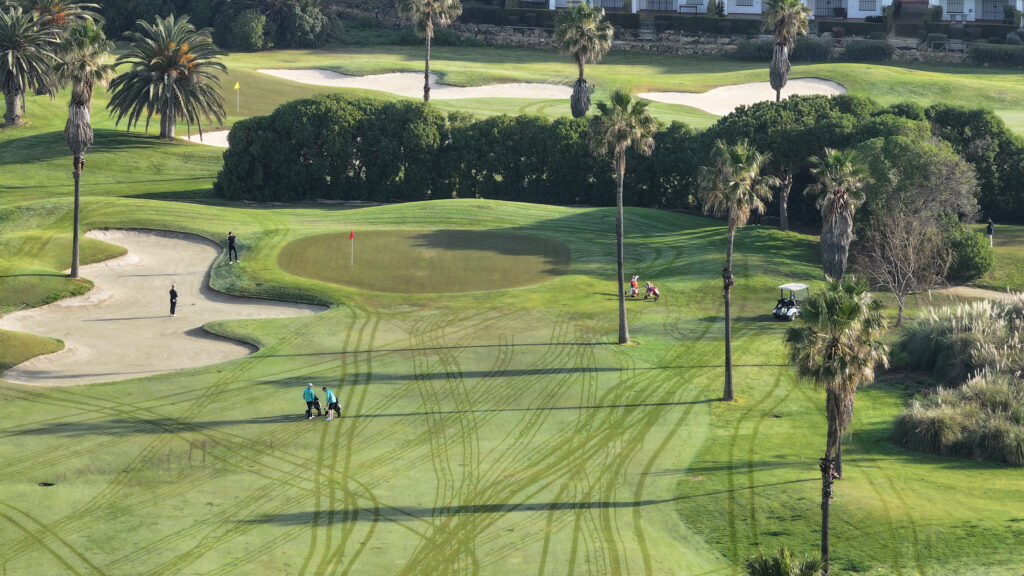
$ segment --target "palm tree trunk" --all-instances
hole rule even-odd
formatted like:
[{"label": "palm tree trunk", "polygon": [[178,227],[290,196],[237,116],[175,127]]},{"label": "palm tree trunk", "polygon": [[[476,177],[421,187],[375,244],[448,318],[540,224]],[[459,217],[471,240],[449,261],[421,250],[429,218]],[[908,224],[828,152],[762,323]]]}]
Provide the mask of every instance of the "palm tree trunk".
[{"label": "palm tree trunk", "polygon": [[819,460],[819,465],[822,475],[821,512],[822,510],[821,533],[821,558],[823,565],[822,574],[826,576],[830,573],[829,515],[830,513],[830,503],[832,498],[835,473],[834,468],[834,460],[827,456]]},{"label": "palm tree trunk", "polygon": [[773,51],[773,56],[769,66],[770,78],[770,85],[776,92],[776,102],[781,101],[781,91],[785,86],[788,80],[788,76],[791,70],[791,66],[788,56],[788,47],[784,44],[775,44]]},{"label": "palm tree trunk", "polygon": [[80,184],[82,171],[84,164],[84,158],[80,156],[75,156],[74,161],[74,204],[73,227],[72,261],[70,275],[71,278],[79,278],[79,239],[80,217]]},{"label": "palm tree trunk", "polygon": [[4,90],[5,104],[4,123],[9,126],[18,125],[22,124],[22,110],[23,108],[22,101],[24,97],[24,93],[17,90]]},{"label": "palm tree trunk", "polygon": [[160,118],[160,137],[170,140],[174,139],[175,135],[176,120],[173,112],[167,112]]},{"label": "palm tree trunk", "polygon": [[624,227],[623,196],[625,164],[625,152],[616,152],[615,162],[617,171],[616,216],[616,234],[619,310],[619,344],[626,344],[630,342],[627,321],[625,302],[624,279],[624,252],[623,248],[624,236]]},{"label": "palm tree trunk", "polygon": [[784,169],[782,174],[779,199],[780,219],[780,231],[788,231],[788,199],[791,189],[793,180],[792,175],[788,169]]},{"label": "palm tree trunk", "polygon": [[431,46],[431,40],[430,35],[427,35],[426,40],[425,72],[424,75],[424,102],[429,104],[430,98],[430,68]]},{"label": "palm tree trunk", "polygon": [[725,380],[723,396],[723,401],[730,401],[734,399],[733,391],[731,345],[731,313],[730,309],[731,299],[731,288],[734,283],[732,268],[732,264],[734,244],[735,227],[730,226],[726,265],[723,271],[723,292],[725,312]]}]

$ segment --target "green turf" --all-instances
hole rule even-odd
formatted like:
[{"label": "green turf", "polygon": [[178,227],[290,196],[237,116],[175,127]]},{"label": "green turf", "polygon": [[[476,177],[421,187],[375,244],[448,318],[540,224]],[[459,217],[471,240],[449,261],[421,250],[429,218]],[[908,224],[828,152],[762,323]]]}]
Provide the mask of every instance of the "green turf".
[{"label": "green turf", "polygon": [[[1024,226],[1002,225],[997,225],[993,236],[995,264],[991,272],[983,278],[972,284],[978,287],[1001,291],[1024,291]],[[977,232],[984,234],[985,224],[974,226]]]},{"label": "green turf", "polygon": [[[125,134],[96,109],[97,141],[86,159],[82,228],[152,228],[191,232],[219,241],[228,227],[239,236],[244,265],[213,264],[212,286],[236,294],[331,304],[329,312],[300,319],[216,322],[210,330],[262,346],[259,354],[223,364],[134,381],[59,389],[0,384],[0,556],[6,574],[681,574],[739,575],[744,557],[783,544],[802,554],[816,551],[819,509],[816,460],[824,446],[824,398],[785,366],[784,325],[769,320],[778,283],[821,278],[816,237],[755,227],[743,228],[737,238],[734,341],[737,403],[721,405],[722,364],[721,277],[726,228],[719,221],[642,209],[626,209],[626,268],[660,285],[661,302],[628,302],[633,347],[616,346],[615,210],[542,206],[467,199],[353,209],[332,205],[261,206],[223,203],[209,197],[222,151]],[[833,553],[840,574],[1018,576],[1024,537],[1024,477],[1019,469],[907,452],[889,441],[892,422],[913,390],[895,373],[858,397],[845,479],[837,484],[833,512]],[[376,231],[480,230],[555,239],[573,252],[567,273],[544,283],[501,291],[439,294],[386,294],[295,276],[277,266],[282,251],[296,240],[355,229],[359,239]],[[0,314],[88,288],[61,277],[68,265],[71,219],[70,158],[61,137],[66,101],[29,98],[27,126],[0,132]],[[994,69],[927,69],[837,64],[795,67],[795,74],[825,75],[884,100],[906,93],[929,99],[1006,96],[1005,110],[1017,106],[1019,77]],[[318,91],[253,73],[258,66],[362,66],[378,72],[391,60],[415,69],[419,51],[389,48],[335,53],[285,52],[230,57],[234,78],[243,78],[243,115],[268,111],[281,101]],[[759,66],[726,61],[613,54],[607,64],[591,67],[600,90],[624,83],[636,89],[700,87],[767,77]],[[571,67],[549,52],[441,49],[437,64],[453,81],[488,75],[572,78]],[[301,391],[307,382],[331,386],[344,405],[342,417],[330,423],[301,421]],[[53,350],[56,342],[0,333],[0,364],[18,355]],[[118,255],[118,248],[93,240],[82,243],[85,262]],[[997,253],[997,272],[1020,268],[1009,243]],[[509,101],[471,102],[480,114],[508,111]],[[996,235],[1008,242],[1016,229],[1002,225]],[[911,314],[930,301],[924,296],[911,302]]]},{"label": "green turf", "polygon": [[63,343],[55,339],[0,330],[0,372],[36,356],[60,351],[63,347]]},{"label": "green turf", "polygon": [[278,264],[284,271],[298,276],[380,292],[423,294],[437,294],[500,290],[546,282],[566,273],[571,259],[569,248],[560,242],[536,236],[461,230],[400,231],[359,231],[358,242],[343,233],[305,237],[286,245],[278,256]]}]

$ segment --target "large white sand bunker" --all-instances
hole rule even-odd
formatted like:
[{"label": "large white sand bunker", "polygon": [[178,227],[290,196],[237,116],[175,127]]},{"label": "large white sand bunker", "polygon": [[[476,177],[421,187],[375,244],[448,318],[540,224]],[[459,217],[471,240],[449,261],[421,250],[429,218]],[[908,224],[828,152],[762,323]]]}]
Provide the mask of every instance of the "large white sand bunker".
[{"label": "large white sand bunker", "polygon": [[[81,267],[81,275],[95,282],[95,288],[84,296],[60,301],[43,307],[14,313],[0,319],[0,328],[63,339],[66,346],[63,351],[34,358],[3,373],[2,377],[8,381],[35,385],[58,386],[128,379],[212,364],[242,357],[253,352],[252,347],[207,333],[200,326],[215,320],[290,317],[322,311],[322,307],[227,296],[208,287],[208,271],[220,248],[205,239],[189,235],[133,231],[90,232],[88,236],[124,246],[129,252],[123,257]],[[179,295],[175,317],[169,316],[169,289],[173,283]]]},{"label": "large white sand bunker", "polygon": [[[749,105],[763,101],[775,101],[776,94],[768,82],[732,85],[717,88],[704,93],[674,92],[651,92],[638,94],[641,98],[657,102],[690,106],[717,115],[723,116],[729,114],[738,106]],[[818,78],[790,79],[781,94],[784,99],[794,95],[838,95],[848,92],[844,86],[834,81]]]},{"label": "large white sand bunker", "polygon": [[[321,69],[260,69],[261,73],[300,83],[321,86],[375,90],[406,97],[419,98],[423,97],[423,88],[424,78],[422,73],[394,73],[365,76],[352,76]],[[570,98],[572,91],[571,87],[553,84],[531,83],[511,83],[472,87],[459,87],[438,83],[436,75],[431,74],[431,99],[444,100],[479,98],[565,99]]]},{"label": "large white sand bunker", "polygon": [[190,135],[179,136],[179,138],[193,143],[202,144],[215,147],[224,148],[229,148],[228,138],[229,130],[219,130],[221,131],[205,132],[201,135],[197,132]]}]

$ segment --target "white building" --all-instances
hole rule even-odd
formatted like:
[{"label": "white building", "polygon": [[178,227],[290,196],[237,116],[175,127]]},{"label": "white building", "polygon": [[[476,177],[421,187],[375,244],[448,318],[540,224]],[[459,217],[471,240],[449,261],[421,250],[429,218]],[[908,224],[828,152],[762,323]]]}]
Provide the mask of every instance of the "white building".
[{"label": "white building", "polygon": [[[922,0],[908,3],[922,4],[926,1],[930,5],[943,7],[943,19],[958,21],[979,21],[1002,22],[1004,18],[1004,6],[1008,3],[1024,11],[1024,0]],[[862,19],[868,16],[881,16],[883,7],[893,4],[893,0],[801,0],[811,7],[814,17]],[[631,0],[632,13],[659,13],[704,14],[707,8],[706,0]],[[758,16],[762,14],[763,0],[725,0],[725,14],[730,15],[747,15]],[[524,6],[547,3],[549,9],[565,8],[586,0],[537,0],[523,2]],[[611,11],[621,11],[626,0],[588,0],[593,4]]]}]

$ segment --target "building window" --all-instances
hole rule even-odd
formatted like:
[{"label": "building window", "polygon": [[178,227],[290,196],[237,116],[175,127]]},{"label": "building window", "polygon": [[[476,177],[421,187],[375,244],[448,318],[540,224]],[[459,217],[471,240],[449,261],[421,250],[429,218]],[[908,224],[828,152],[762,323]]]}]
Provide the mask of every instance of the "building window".
[{"label": "building window", "polygon": [[963,13],[963,0],[947,0],[946,12],[952,14],[959,14]]},{"label": "building window", "polygon": [[739,7],[752,7],[753,5],[753,0],[736,0],[736,6]]},{"label": "building window", "polygon": [[863,12],[873,12],[877,10],[876,4],[876,0],[859,0],[859,10]]}]

